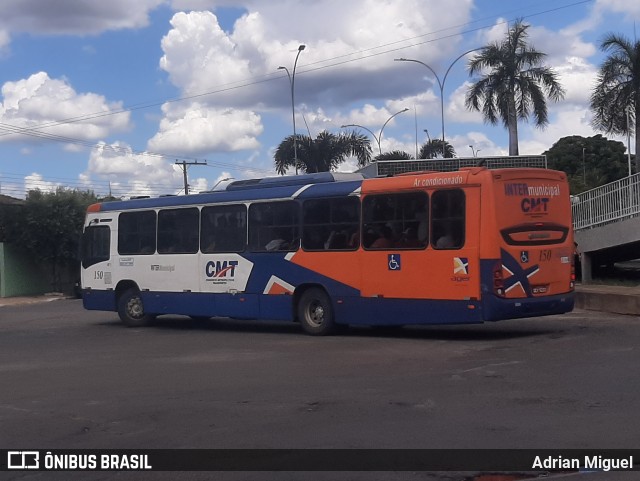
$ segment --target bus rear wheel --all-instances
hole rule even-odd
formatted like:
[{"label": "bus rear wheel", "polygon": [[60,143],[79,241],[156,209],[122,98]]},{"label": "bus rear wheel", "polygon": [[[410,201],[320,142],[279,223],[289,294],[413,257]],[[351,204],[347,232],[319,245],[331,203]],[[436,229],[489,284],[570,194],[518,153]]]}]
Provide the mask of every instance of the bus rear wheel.
[{"label": "bus rear wheel", "polygon": [[331,334],[335,330],[335,326],[333,309],[330,298],[324,290],[320,288],[312,288],[305,291],[302,295],[298,304],[298,317],[304,331],[309,334],[318,336]]},{"label": "bus rear wheel", "polygon": [[128,289],[118,298],[118,313],[122,322],[129,327],[140,327],[148,325],[151,323],[154,317],[144,311],[144,307],[140,292],[136,289]]}]

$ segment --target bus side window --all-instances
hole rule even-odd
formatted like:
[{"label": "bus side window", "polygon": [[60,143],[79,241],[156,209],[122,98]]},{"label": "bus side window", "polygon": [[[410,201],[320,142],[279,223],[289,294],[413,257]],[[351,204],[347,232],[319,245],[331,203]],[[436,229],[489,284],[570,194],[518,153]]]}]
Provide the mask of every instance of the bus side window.
[{"label": "bus side window", "polygon": [[292,251],[298,249],[300,242],[299,227],[300,207],[297,201],[281,201],[279,202],[253,203],[249,208],[249,248],[254,251]]},{"label": "bus side window", "polygon": [[411,192],[407,193],[372,195],[365,197],[363,201],[363,219],[362,242],[365,249],[377,250],[404,249],[424,249],[428,242],[428,208],[429,198],[425,192]]},{"label": "bus side window", "polygon": [[163,209],[158,214],[158,253],[164,254],[168,253],[189,254],[196,253],[198,249],[199,211],[197,208],[182,208],[180,209]]},{"label": "bus side window", "polygon": [[359,245],[360,202],[357,197],[316,199],[305,201],[303,205],[302,228],[302,247],[306,250],[355,250]]},{"label": "bus side window", "polygon": [[432,246],[436,249],[458,249],[464,246],[465,240],[465,193],[460,189],[450,189],[448,190],[439,190],[433,193],[432,197],[431,212],[431,232]]},{"label": "bus side window", "polygon": [[119,215],[118,226],[118,253],[122,255],[144,254],[146,255],[155,253],[156,247],[156,212],[152,210],[146,211],[124,212]]},{"label": "bus side window", "polygon": [[246,242],[247,224],[246,220],[247,214],[246,205],[234,205],[208,206],[203,208],[201,212],[201,222],[200,245],[202,253],[231,252],[241,252],[245,250]]}]

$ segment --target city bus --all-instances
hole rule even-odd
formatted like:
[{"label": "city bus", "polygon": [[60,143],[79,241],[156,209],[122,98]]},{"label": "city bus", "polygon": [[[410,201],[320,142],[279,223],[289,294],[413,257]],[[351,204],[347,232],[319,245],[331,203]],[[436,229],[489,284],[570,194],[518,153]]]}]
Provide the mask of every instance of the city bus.
[{"label": "city bus", "polygon": [[217,317],[296,321],[311,335],[325,335],[342,325],[394,326],[474,323],[558,314],[572,311],[575,278],[570,198],[566,176],[563,172],[533,168],[490,169],[475,166],[451,172],[416,172],[389,177],[364,179],[360,174],[323,173],[234,181],[221,190],[189,195],[140,198],[89,205],[83,232],[81,265],[84,308],[92,310],[115,311],[127,326],[144,326],[161,314],[183,315],[198,319]]}]

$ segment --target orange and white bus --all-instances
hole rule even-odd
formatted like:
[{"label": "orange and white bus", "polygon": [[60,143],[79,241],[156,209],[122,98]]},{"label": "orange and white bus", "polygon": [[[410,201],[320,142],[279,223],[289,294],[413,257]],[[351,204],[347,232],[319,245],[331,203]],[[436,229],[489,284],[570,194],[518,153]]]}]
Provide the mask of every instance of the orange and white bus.
[{"label": "orange and white bus", "polygon": [[325,173],[239,181],[229,184],[225,190],[184,196],[137,199],[96,204],[88,208],[83,237],[82,280],[84,305],[86,309],[117,311],[125,325],[145,325],[159,315],[176,314],[198,318],[223,317],[298,321],[306,332],[317,335],[330,334],[336,325],[392,325],[473,323],[565,313],[572,310],[574,285],[573,238],[569,190],[565,173],[551,170],[514,168],[490,170],[482,166],[450,172],[419,172],[384,178],[364,179],[358,174]]}]

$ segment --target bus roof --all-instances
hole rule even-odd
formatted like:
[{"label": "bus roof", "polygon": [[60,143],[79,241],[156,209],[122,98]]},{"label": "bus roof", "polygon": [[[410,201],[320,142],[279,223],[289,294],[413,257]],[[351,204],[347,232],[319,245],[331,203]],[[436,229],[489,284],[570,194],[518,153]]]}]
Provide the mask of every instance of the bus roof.
[{"label": "bus roof", "polygon": [[163,196],[155,198],[133,198],[129,200],[105,202],[101,204],[95,204],[89,208],[89,212],[128,210],[163,207],[195,205],[206,204],[290,198],[300,198],[320,196],[332,196],[349,195],[359,188],[364,178],[361,174],[324,172],[320,173],[236,181],[230,184],[223,190],[211,191],[183,196]]},{"label": "bus roof", "polygon": [[342,196],[357,193],[365,181],[367,193],[380,192],[391,189],[403,189],[419,187],[454,187],[467,184],[474,178],[480,181],[479,177],[491,176],[495,178],[509,178],[513,176],[535,176],[545,178],[562,178],[563,172],[536,168],[510,168],[489,170],[485,167],[466,167],[456,171],[440,172],[411,172],[392,177],[369,179],[364,179],[362,174],[325,172],[292,176],[271,177],[236,181],[227,185],[225,189],[181,196],[163,196],[155,198],[133,198],[129,200],[107,202],[90,205],[88,212],[131,210],[222,203],[241,202],[263,200]]}]

